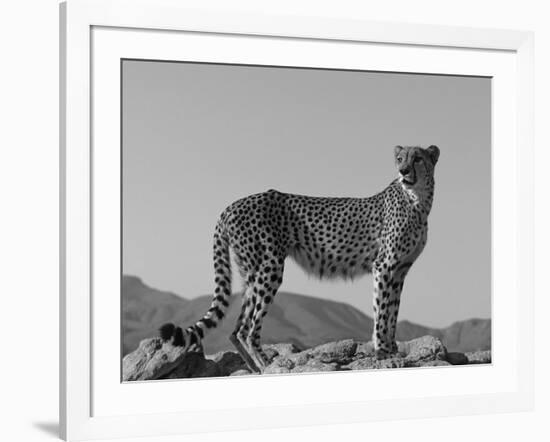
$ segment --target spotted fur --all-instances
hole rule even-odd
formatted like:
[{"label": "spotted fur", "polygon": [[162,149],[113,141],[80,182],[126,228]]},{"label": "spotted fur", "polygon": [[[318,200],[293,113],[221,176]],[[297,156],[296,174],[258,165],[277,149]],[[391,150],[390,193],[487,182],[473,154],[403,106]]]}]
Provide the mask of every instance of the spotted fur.
[{"label": "spotted fur", "polygon": [[296,195],[272,190],[243,198],[230,205],[222,214],[215,228],[213,249],[215,282],[215,293],[210,309],[198,322],[184,330],[171,324],[164,325],[160,330],[161,338],[186,347],[188,351],[202,351],[201,341],[208,330],[216,326],[224,317],[231,294],[231,277],[230,250],[244,282],[244,289],[241,313],[230,339],[251,370],[261,372],[268,362],[260,344],[262,322],[283,280],[285,260],[289,256],[308,273],[323,279],[336,278],[351,279],[366,273],[372,273],[374,284],[374,321],[373,340],[377,357],[384,358],[397,351],[395,335],[401,291],[408,271],[425,246],[427,238],[427,218],[432,206],[434,187],[434,169],[439,157],[439,150],[435,145],[427,148],[395,146],[394,156],[399,175],[385,190],[369,198],[331,198]]}]

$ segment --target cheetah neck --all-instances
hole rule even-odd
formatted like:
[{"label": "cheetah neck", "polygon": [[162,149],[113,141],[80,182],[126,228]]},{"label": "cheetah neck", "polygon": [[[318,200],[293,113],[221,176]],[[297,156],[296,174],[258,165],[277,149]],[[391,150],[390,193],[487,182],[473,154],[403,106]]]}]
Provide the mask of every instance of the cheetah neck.
[{"label": "cheetah neck", "polygon": [[398,180],[398,184],[409,200],[413,208],[422,215],[426,217],[428,216],[431,210],[433,201],[434,191],[434,181],[431,177],[424,185],[413,187],[407,186]]}]

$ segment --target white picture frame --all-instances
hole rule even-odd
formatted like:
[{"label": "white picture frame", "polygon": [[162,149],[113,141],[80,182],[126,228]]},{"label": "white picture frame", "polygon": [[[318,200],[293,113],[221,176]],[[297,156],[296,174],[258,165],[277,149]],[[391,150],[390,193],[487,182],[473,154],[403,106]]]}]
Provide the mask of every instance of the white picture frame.
[{"label": "white picture frame", "polygon": [[[528,32],[369,22],[356,20],[190,9],[180,0],[70,0],[61,4],[61,160],[60,429],[65,440],[178,434],[183,433],[358,422],[373,420],[528,410],[533,406],[533,170],[533,35]],[[108,260],[107,248],[119,242],[110,234],[108,214],[119,202],[111,188],[120,171],[110,148],[118,132],[116,62],[123,58],[186,59],[276,65],[285,63],[366,69],[355,51],[370,51],[372,70],[494,76],[493,126],[493,240],[494,361],[489,367],[462,367],[451,370],[428,370],[432,392],[426,387],[428,372],[399,370],[376,373],[376,380],[368,373],[246,378],[225,380],[121,384],[113,355],[120,342],[112,337],[112,330],[120,327],[119,315],[108,294],[120,289],[109,276],[101,277],[101,268],[118,265]],[[201,400],[201,390],[222,391],[220,400]],[[383,387],[390,382],[401,386],[397,395]],[[252,399],[242,392],[264,392]],[[288,391],[306,393],[289,397]],[[312,56],[304,60],[305,50]]]}]

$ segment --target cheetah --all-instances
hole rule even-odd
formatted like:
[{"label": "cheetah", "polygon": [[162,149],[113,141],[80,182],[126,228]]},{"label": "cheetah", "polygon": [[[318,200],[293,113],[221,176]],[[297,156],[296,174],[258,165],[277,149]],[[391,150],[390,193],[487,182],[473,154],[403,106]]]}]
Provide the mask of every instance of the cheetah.
[{"label": "cheetah", "polygon": [[160,328],[160,338],[177,346],[184,346],[186,351],[203,352],[202,341],[206,332],[215,327],[224,317],[231,291],[231,261],[235,262],[244,284],[241,310],[235,329],[229,338],[251,371],[261,373],[269,362],[260,344],[262,322],[282,283],[286,258],[291,258],[308,273],[322,279],[338,278],[351,279],[372,272],[374,287],[373,299],[374,323],[372,338],[377,359],[384,359],[397,352],[395,333],[401,294],[406,275],[424,248],[427,240],[427,219],[431,209],[434,195],[434,171],[440,152],[437,146],[432,145],[427,148],[415,146],[395,146],[394,155],[398,176],[382,192],[366,198],[334,197],[316,197],[291,194],[270,190],[237,200],[224,210],[216,224],[213,241],[215,289],[211,306],[202,319],[184,330],[169,322]]}]

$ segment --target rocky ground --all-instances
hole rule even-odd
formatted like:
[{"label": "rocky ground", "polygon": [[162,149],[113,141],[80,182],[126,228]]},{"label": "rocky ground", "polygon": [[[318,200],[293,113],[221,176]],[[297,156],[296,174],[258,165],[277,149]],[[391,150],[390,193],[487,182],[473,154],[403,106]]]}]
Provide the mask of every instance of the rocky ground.
[{"label": "rocky ground", "polygon": [[[263,345],[265,351],[271,362],[263,374],[275,374],[397,368],[445,366],[491,363],[491,354],[490,350],[467,353],[448,352],[439,339],[431,336],[424,336],[410,341],[398,343],[399,352],[391,358],[383,360],[376,360],[372,342],[361,342],[349,339],[327,343],[302,351],[292,344]],[[138,349],[123,358],[123,381],[227,376],[252,375],[237,352],[225,351],[210,355],[195,353],[184,354],[182,347],[175,347],[169,343],[163,343],[158,337],[141,341]]]}]

